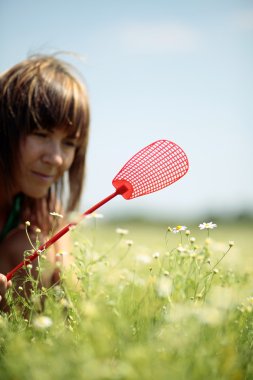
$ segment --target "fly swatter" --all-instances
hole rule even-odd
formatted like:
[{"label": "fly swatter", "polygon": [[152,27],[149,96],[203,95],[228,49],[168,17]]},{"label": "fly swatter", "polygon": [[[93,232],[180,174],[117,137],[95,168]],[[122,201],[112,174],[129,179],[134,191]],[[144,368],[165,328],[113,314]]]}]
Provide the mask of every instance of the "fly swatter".
[{"label": "fly swatter", "polygon": [[112,183],[116,190],[110,195],[92,207],[81,215],[78,222],[71,222],[63,228],[37,249],[23,261],[9,272],[6,276],[9,281],[17,271],[28,264],[40,255],[40,253],[48,248],[78,223],[83,217],[93,212],[116,196],[121,195],[128,200],[154,192],[166,187],[177,181],[187,173],[189,166],[188,158],[182,148],[173,142],[166,140],[158,140],[145,147],[137,153],[125,164],[112,181]]}]

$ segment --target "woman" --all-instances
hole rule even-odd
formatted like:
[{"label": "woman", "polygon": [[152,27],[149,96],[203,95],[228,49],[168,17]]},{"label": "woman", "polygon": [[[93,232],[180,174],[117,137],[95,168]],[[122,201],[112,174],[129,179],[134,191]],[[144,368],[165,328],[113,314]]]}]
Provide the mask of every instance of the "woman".
[{"label": "woman", "polygon": [[[72,211],[77,207],[81,194],[84,174],[89,125],[89,105],[85,87],[72,67],[54,56],[43,55],[32,57],[16,65],[0,76],[0,274],[0,298],[4,296],[6,290],[11,284],[4,275],[23,260],[23,252],[31,248],[25,229],[25,222],[29,220],[31,238],[35,238],[36,230],[41,229],[40,240],[45,241],[53,226],[54,218],[50,213],[60,213]],[[62,246],[66,251],[68,242],[66,237],[59,240],[57,245],[47,251],[47,256],[52,268],[43,276],[44,285],[49,285],[56,280],[55,254]]]}]

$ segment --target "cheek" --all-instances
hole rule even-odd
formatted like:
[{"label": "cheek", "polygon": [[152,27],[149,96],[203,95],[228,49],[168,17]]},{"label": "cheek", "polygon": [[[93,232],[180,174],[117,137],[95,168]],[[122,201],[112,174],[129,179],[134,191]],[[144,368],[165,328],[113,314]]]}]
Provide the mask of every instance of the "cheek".
[{"label": "cheek", "polygon": [[22,163],[27,164],[36,161],[36,160],[40,154],[40,146],[34,142],[33,136],[27,136],[22,142],[21,140],[20,149],[20,159]]},{"label": "cheek", "polygon": [[20,155],[19,166],[20,164],[21,168],[25,168],[28,164],[29,166],[29,162],[34,161],[34,150],[29,141],[29,139],[25,139],[20,145]]},{"label": "cheek", "polygon": [[71,152],[69,152],[66,157],[64,161],[64,164],[63,171],[67,171],[71,166],[74,160],[75,156],[75,151]]}]

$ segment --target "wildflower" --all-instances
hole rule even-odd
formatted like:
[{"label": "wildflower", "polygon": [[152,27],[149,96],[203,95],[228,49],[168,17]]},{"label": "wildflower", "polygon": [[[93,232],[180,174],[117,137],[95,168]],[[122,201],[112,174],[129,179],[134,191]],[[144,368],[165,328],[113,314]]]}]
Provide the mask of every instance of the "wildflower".
[{"label": "wildflower", "polygon": [[169,225],[167,229],[168,232],[172,232],[173,231],[171,227]]},{"label": "wildflower", "polygon": [[136,260],[144,264],[148,264],[152,261],[151,260],[150,256],[149,256],[145,254],[140,254],[136,256]]},{"label": "wildflower", "polygon": [[128,247],[129,245],[129,247],[133,245],[133,241],[131,240],[126,240],[125,243]]},{"label": "wildflower", "polygon": [[229,241],[229,247],[233,247],[235,243],[234,241]]},{"label": "wildflower", "polygon": [[21,286],[20,286],[17,288],[21,291],[23,291],[23,287]]},{"label": "wildflower", "polygon": [[197,250],[192,249],[190,250],[189,251],[189,257],[195,258],[199,261],[202,261],[203,259],[203,255],[199,255],[196,251]]},{"label": "wildflower", "polygon": [[66,298],[62,298],[60,301],[60,305],[64,308],[66,309],[70,309],[72,306],[71,302],[69,302]]},{"label": "wildflower", "polygon": [[27,264],[27,269],[31,270],[33,266],[31,265],[33,264]]},{"label": "wildflower", "polygon": [[172,232],[175,233],[181,232],[186,230],[188,228],[185,226],[177,225],[179,226],[173,227]]},{"label": "wildflower", "polygon": [[215,224],[212,222],[207,222],[209,223],[204,222],[200,224],[199,225],[200,230],[207,229],[213,229],[217,227],[217,224]]},{"label": "wildflower", "polygon": [[86,218],[89,219],[93,218],[97,219],[101,219],[104,218],[104,215],[100,213],[93,212],[93,213],[86,215]]},{"label": "wildflower", "polygon": [[37,234],[41,233],[41,229],[40,228],[36,228],[35,231]]},{"label": "wildflower", "polygon": [[104,218],[104,215],[100,213],[93,213],[93,217],[96,219],[100,219]]},{"label": "wildflower", "polygon": [[157,284],[156,290],[159,297],[162,298],[166,298],[170,296],[172,289],[172,282],[170,278],[168,277],[164,277],[160,278]]},{"label": "wildflower", "polygon": [[177,251],[180,253],[181,253],[185,252],[185,248],[182,247],[182,245],[180,245],[177,247]]},{"label": "wildflower", "polygon": [[190,243],[193,243],[191,244],[195,243],[196,240],[195,237],[191,237],[190,239]]},{"label": "wildflower", "polygon": [[160,253],[159,252],[155,252],[153,255],[154,260],[155,259],[158,259],[160,255]]},{"label": "wildflower", "polygon": [[30,226],[30,222],[28,221],[25,222],[26,227],[29,227]]},{"label": "wildflower", "polygon": [[45,249],[41,250],[37,249],[39,250],[36,251],[39,256],[41,257],[45,251]]},{"label": "wildflower", "polygon": [[56,212],[50,212],[50,215],[57,218],[63,218],[63,215],[60,214]]},{"label": "wildflower", "polygon": [[185,233],[188,237],[191,233],[191,231],[190,230],[186,230]]},{"label": "wildflower", "polygon": [[52,326],[53,322],[52,319],[46,316],[39,316],[35,318],[34,318],[33,322],[33,326],[37,329],[43,330],[41,329],[46,329]]},{"label": "wildflower", "polygon": [[130,232],[126,229],[118,228],[116,229],[116,233],[123,236],[124,235],[126,235]]},{"label": "wildflower", "polygon": [[219,273],[219,270],[217,269],[213,269],[213,273],[215,274]]}]

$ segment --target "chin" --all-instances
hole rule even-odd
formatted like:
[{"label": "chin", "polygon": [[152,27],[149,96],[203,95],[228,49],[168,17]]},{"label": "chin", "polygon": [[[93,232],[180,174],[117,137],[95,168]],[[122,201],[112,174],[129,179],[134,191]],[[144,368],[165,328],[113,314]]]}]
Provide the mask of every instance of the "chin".
[{"label": "chin", "polygon": [[23,193],[27,196],[31,198],[38,199],[40,199],[46,197],[48,194],[49,188],[48,188],[44,190],[41,189],[36,191],[32,191],[32,189],[26,190],[28,191],[23,191]]}]

